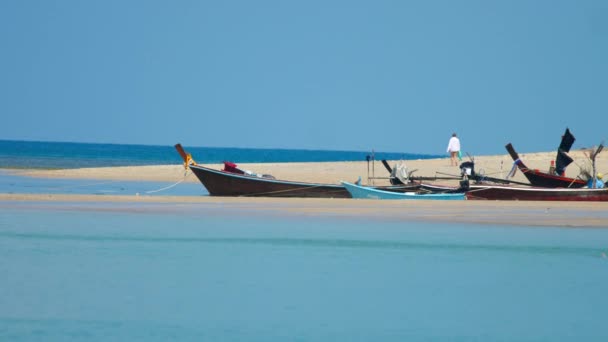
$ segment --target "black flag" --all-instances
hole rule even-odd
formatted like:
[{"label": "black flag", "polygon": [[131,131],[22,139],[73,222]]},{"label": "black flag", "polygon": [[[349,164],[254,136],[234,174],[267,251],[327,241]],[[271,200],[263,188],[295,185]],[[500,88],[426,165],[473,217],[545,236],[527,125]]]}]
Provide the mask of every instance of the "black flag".
[{"label": "black flag", "polygon": [[575,140],[575,138],[571,133],[568,128],[567,128],[563,136],[557,152],[555,171],[558,175],[562,175],[565,171],[566,167],[573,162],[572,158],[565,153],[569,152]]}]

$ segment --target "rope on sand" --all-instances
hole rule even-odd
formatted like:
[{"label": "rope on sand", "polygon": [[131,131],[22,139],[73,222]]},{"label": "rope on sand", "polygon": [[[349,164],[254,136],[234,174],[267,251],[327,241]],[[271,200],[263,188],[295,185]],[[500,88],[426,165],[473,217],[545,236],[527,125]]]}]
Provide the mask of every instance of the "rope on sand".
[{"label": "rope on sand", "polygon": [[156,190],[145,191],[146,194],[149,194],[158,192],[170,189],[185,181],[190,174],[186,171],[183,178],[179,181],[166,187],[161,188]]}]

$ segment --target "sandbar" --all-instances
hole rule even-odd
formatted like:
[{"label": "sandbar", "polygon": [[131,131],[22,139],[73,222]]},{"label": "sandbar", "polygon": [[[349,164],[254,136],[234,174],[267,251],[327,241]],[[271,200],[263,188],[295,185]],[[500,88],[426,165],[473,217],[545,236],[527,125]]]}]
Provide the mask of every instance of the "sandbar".
[{"label": "sandbar", "polygon": [[[339,218],[363,218],[381,220],[409,221],[413,220],[479,224],[568,227],[608,227],[608,204],[599,202],[538,202],[516,201],[391,201],[336,199],[235,198],[200,196],[159,196],[44,194],[0,194],[0,207],[29,206],[44,203],[61,206],[70,203],[68,207],[79,211],[77,203],[130,203],[143,205],[152,203],[165,204],[169,209],[181,204],[195,205],[207,208],[217,206],[238,211],[246,210],[249,215],[276,215],[327,216]],[[278,179],[337,184],[341,180],[353,181],[361,177],[364,184],[375,185],[387,185],[389,173],[380,162],[353,161],[348,162],[270,163],[247,163],[238,165],[243,169],[274,175]],[[54,170],[7,170],[18,175],[32,177],[165,182],[169,184],[178,181],[199,182],[191,172],[187,172],[182,165],[156,165],[148,166],[110,167]],[[450,166],[447,158],[417,160],[389,161],[390,166],[404,163],[410,171],[415,170],[414,176],[458,177],[460,170],[457,166]],[[513,163],[508,154],[475,157],[475,172],[503,179],[511,169]],[[529,167],[547,170],[555,156],[555,151],[519,154]],[[589,161],[583,151],[571,151],[574,162],[567,170],[566,175],[570,177],[578,176],[582,167],[588,167]],[[596,165],[599,172],[608,173],[608,153],[597,157]],[[513,180],[520,182],[527,182],[518,170]],[[437,183],[450,184],[458,181],[438,180]],[[206,164],[205,166],[221,169],[222,165]]]},{"label": "sandbar", "polygon": [[[600,202],[540,202],[518,201],[429,201],[420,200],[391,201],[348,199],[260,198],[193,196],[135,196],[40,194],[0,194],[0,208],[29,207],[43,205],[65,210],[97,210],[108,210],[104,203],[127,203],[132,204],[124,207],[116,206],[109,210],[122,211],[143,211],[158,212],[160,204],[164,211],[176,211],[184,205],[189,205],[191,209],[221,209],[249,215],[290,215],[300,217],[325,217],[365,219],[383,221],[425,221],[471,224],[523,226],[541,226],[579,228],[588,227],[608,228],[608,205]],[[151,204],[157,204],[152,207],[147,207]]]},{"label": "sandbar", "polygon": [[[354,181],[361,177],[364,184],[373,185],[387,185],[389,174],[380,161],[370,162],[360,161],[350,162],[311,162],[289,163],[247,163],[239,164],[240,168],[262,174],[272,174],[276,179],[321,183],[338,184],[341,180]],[[155,165],[147,166],[108,167],[54,170],[8,170],[17,175],[36,177],[84,179],[173,182],[185,179],[188,182],[199,182],[190,172],[186,173],[183,165]],[[414,171],[413,176],[438,177],[459,177],[460,169],[456,166],[451,166],[448,158],[436,159],[398,160],[388,161],[391,167],[403,163],[409,171]],[[474,156],[475,166],[475,171],[480,174],[498,178],[505,178],[513,166],[513,160],[506,154],[501,155],[483,156]],[[520,157],[531,168],[547,171],[555,157],[555,152],[540,152],[538,153],[520,153]],[[583,151],[577,150],[569,154],[575,160],[566,170],[566,177],[576,177],[580,174],[581,168],[589,168],[590,163]],[[608,174],[608,153],[598,155],[596,162],[596,169],[600,172]],[[518,170],[512,180],[520,182],[528,182]],[[216,169],[222,169],[222,164],[201,164],[204,166]],[[439,183],[451,183],[443,180]],[[462,161],[467,161],[466,156]]]}]

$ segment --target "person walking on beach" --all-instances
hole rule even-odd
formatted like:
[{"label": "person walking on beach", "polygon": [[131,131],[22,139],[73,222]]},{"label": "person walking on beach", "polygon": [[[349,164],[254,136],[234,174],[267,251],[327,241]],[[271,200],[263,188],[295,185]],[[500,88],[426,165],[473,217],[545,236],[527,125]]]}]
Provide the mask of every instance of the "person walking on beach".
[{"label": "person walking on beach", "polygon": [[451,138],[450,138],[447,150],[451,157],[451,166],[455,166],[459,165],[457,160],[460,150],[460,142],[458,138],[457,137],[456,133],[453,133]]}]

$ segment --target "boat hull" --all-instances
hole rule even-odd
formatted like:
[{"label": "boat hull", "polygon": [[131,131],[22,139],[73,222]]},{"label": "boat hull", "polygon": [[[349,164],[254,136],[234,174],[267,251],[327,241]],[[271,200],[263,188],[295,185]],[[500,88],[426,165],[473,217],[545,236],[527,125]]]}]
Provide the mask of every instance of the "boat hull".
[{"label": "boat hull", "polygon": [[350,193],[353,198],[360,199],[372,199],[395,200],[465,200],[465,195],[461,193],[437,194],[422,194],[411,192],[399,192],[387,191],[369,187],[360,186],[346,182],[341,182]]},{"label": "boat hull", "polygon": [[250,197],[288,197],[311,198],[351,198],[350,194],[343,186],[339,185],[285,181],[235,174],[227,172],[215,170],[197,165],[189,165],[192,171],[205,187],[211,196],[228,196],[233,197],[237,196]]},{"label": "boat hull", "polygon": [[608,188],[596,189],[576,189],[556,188],[556,189],[532,187],[528,188],[518,187],[489,186],[484,188],[471,190],[465,193],[468,200],[510,200],[535,201],[608,201]]},{"label": "boat hull", "polygon": [[508,143],[505,147],[517,166],[517,167],[524,175],[528,180],[532,186],[548,188],[581,188],[587,185],[585,181],[580,179],[566,177],[545,173],[538,170],[533,170],[528,168],[519,157],[518,153],[514,149],[511,143]]},{"label": "boat hull", "polygon": [[528,169],[524,167],[520,167],[520,169],[528,180],[532,185],[537,187],[552,188],[582,188],[588,184],[584,181],[579,179],[575,179],[566,177],[556,176],[538,171]]},{"label": "boat hull", "polygon": [[424,183],[420,185],[420,191],[430,193],[447,193],[445,194],[454,193],[464,193],[469,190],[473,189],[477,189],[486,188],[486,185],[470,185],[466,188],[442,185],[439,185]]}]

